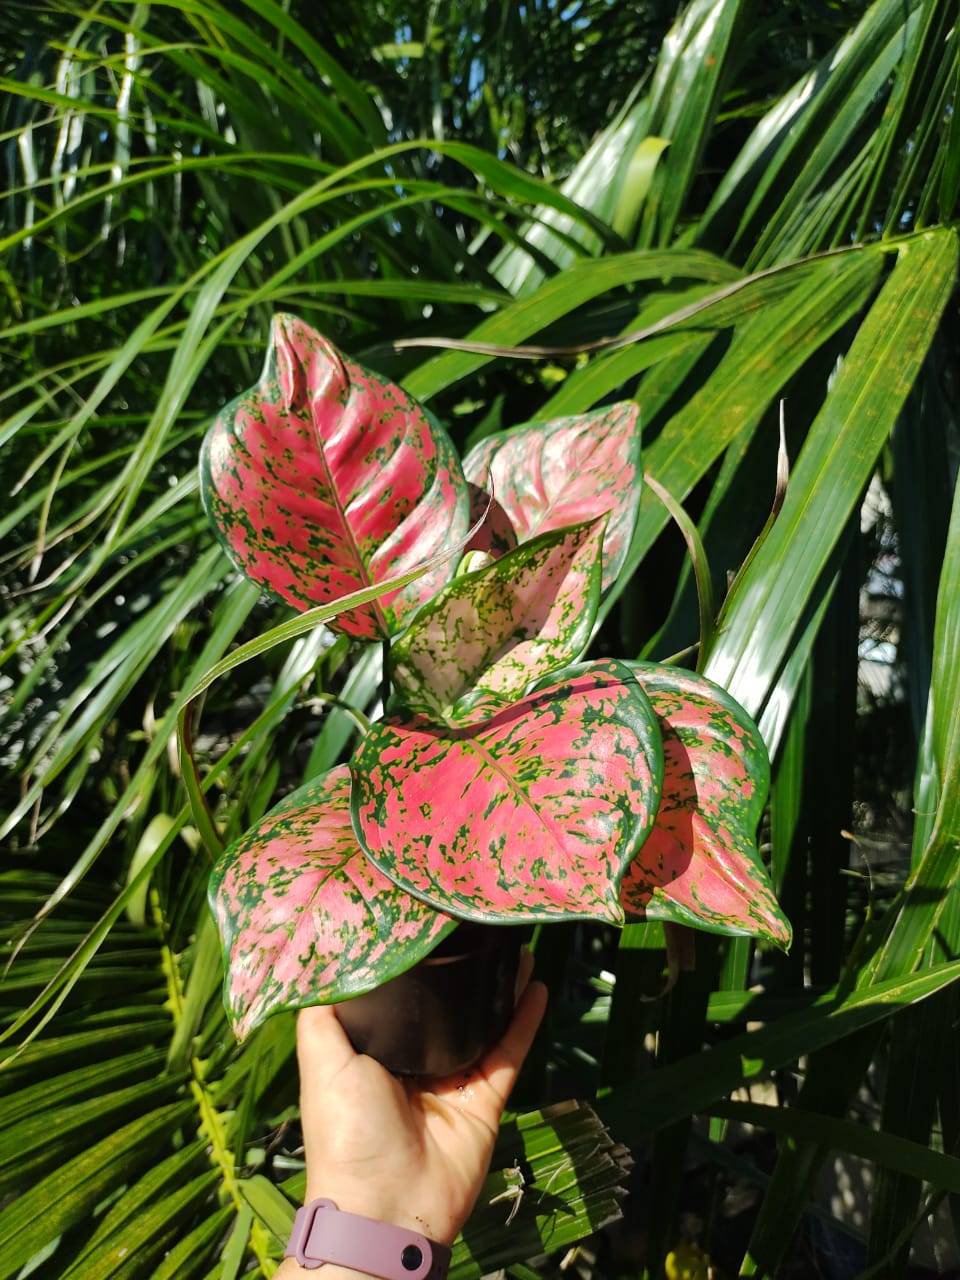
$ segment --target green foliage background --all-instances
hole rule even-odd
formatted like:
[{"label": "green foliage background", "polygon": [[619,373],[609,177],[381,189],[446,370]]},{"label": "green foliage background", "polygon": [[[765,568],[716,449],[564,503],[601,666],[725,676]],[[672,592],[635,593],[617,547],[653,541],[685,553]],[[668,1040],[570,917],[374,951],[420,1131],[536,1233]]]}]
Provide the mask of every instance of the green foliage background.
[{"label": "green foliage background", "polygon": [[[252,3],[12,2],[0,9],[2,478],[3,912],[9,959],[0,988],[4,1088],[0,1116],[0,1275],[49,1250],[45,1274],[110,1277],[271,1275],[276,1253],[267,1183],[296,1173],[291,1019],[274,1019],[238,1053],[219,1009],[219,956],[202,897],[208,866],[190,821],[173,746],[177,710],[204,670],[287,615],[231,573],[201,515],[194,467],[200,434],[214,409],[256,379],[271,312],[289,308],[429,404],[463,444],[512,423],[636,396],[644,425],[645,467],[695,519],[720,616],[700,621],[692,574],[665,509],[647,489],[631,556],[605,612],[594,650],[696,663],[756,715],[776,762],[766,845],[798,941],[785,961],[738,941],[697,938],[697,967],[656,1002],[665,956],[661,931],[636,925],[617,938],[544,930],[538,960],[555,993],[552,1023],[533,1075],[557,1091],[592,1093],[617,1140],[648,1147],[651,1189],[631,1209],[650,1226],[643,1264],[654,1277],[677,1239],[686,1159],[697,1155],[717,1213],[702,1242],[730,1273],[773,1275],[810,1263],[811,1240],[848,1230],[812,1207],[815,1178],[830,1150],[875,1163],[873,1213],[854,1249],[860,1275],[903,1275],[910,1243],[932,1203],[960,1206],[957,1016],[960,838],[960,508],[956,495],[956,219],[960,172],[956,7],[938,0],[648,3]],[[367,710],[376,699],[376,665],[318,630],[266,650],[210,689],[197,739],[223,836],[238,835],[284,791],[339,759],[352,731],[347,713],[320,713],[320,692]],[[862,588],[875,553],[896,560],[894,695],[857,711]],[[426,337],[565,348],[641,330],[647,336],[619,347],[536,360],[408,344]],[[907,856],[879,867],[846,831],[880,832],[894,782],[905,789]],[[722,1190],[739,1177],[756,1201],[742,1240],[722,1224]],[[775,486],[780,399],[793,472],[779,518],[764,532]],[[760,1126],[746,1156],[727,1141],[731,1119]],[[859,509],[872,481],[885,516],[864,532]],[[859,1104],[880,1063],[883,1083],[872,1115]]]}]

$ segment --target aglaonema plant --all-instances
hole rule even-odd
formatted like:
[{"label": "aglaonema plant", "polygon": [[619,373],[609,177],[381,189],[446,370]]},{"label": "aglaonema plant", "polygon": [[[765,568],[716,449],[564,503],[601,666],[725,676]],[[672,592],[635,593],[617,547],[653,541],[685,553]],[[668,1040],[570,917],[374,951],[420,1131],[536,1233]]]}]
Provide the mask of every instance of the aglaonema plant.
[{"label": "aglaonema plant", "polygon": [[[387,698],[383,716],[364,733],[348,762],[305,782],[226,850],[212,875],[210,892],[226,962],[225,1004],[240,1038],[276,1010],[343,1001],[378,987],[423,959],[462,921],[496,924],[658,920],[789,944],[789,930],[757,851],[756,832],[768,788],[768,761],[756,729],[738,703],[711,682],[680,668],[609,658],[584,662],[601,598],[624,564],[637,512],[641,484],[639,416],[632,402],[495,434],[460,460],[443,427],[403,391],[356,365],[299,319],[278,315],[260,382],[218,414],[203,443],[201,470],[205,507],[230,558],[245,575],[302,611],[383,584],[378,598],[335,615],[330,627],[383,646]],[[419,565],[425,571],[399,590],[390,583]]]}]

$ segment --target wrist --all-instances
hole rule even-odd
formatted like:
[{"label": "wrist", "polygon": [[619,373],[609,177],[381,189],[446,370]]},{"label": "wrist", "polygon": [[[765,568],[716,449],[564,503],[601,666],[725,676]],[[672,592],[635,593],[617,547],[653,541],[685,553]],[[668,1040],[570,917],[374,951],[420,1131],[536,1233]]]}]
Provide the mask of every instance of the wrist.
[{"label": "wrist", "polygon": [[328,1196],[310,1201],[297,1212],[285,1255],[295,1259],[301,1271],[316,1271],[322,1266],[327,1276],[331,1266],[382,1280],[446,1280],[451,1254],[450,1248],[426,1235],[416,1228],[389,1223],[345,1210]]},{"label": "wrist", "polygon": [[307,1185],[304,1203],[308,1204],[317,1199],[328,1199],[333,1201],[341,1212],[352,1214],[391,1226],[411,1230],[445,1245],[452,1245],[458,1229],[438,1220],[435,1215],[411,1211],[410,1206],[411,1195],[409,1187],[388,1188],[381,1182],[375,1188],[360,1182],[337,1179],[334,1183],[318,1181]]},{"label": "wrist", "polygon": [[322,1271],[323,1280],[372,1280],[370,1277],[359,1271],[333,1264],[324,1264],[321,1270],[304,1268],[292,1256],[284,1259],[280,1266],[274,1274],[274,1280],[316,1280]]}]

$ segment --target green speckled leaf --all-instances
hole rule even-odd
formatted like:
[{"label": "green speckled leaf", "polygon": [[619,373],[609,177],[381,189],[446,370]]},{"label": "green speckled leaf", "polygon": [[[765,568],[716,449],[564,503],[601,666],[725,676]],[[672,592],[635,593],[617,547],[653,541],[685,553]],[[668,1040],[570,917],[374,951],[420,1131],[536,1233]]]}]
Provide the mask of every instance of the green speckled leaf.
[{"label": "green speckled leaf", "polygon": [[756,833],[770,784],[767,753],[754,723],[730,695],[704,678],[677,668],[630,662],[657,715],[663,739],[664,781],[655,827],[622,882],[622,902],[628,919],[657,919],[691,925],[721,933],[758,935],[786,948],[791,940],[790,927],[778,904],[757,849]]},{"label": "green speckled leaf", "polygon": [[210,427],[201,450],[201,488],[205,508],[229,556],[246,575],[301,610],[326,603],[408,571],[449,549],[450,555],[407,586],[341,615],[329,625],[357,636],[376,638],[396,634],[406,617],[454,575],[459,545],[468,528],[469,497],[458,459],[445,431],[404,391],[355,365],[308,325],[287,314],[274,318],[269,351],[259,383],[225,408]]},{"label": "green speckled leaf", "polygon": [[539,533],[568,526],[608,513],[603,552],[603,591],[614,581],[623,565],[636,520],[641,488],[641,454],[637,404],[621,402],[599,410],[544,422],[530,423],[486,438],[464,458],[464,473],[469,481],[492,494],[497,506],[494,527],[499,529],[505,515],[521,544]]},{"label": "green speckled leaf", "polygon": [[532,683],[578,659],[589,641],[600,598],[601,552],[605,518],[541,535],[479,571],[459,576],[419,611],[409,629],[396,643],[391,654],[394,688],[407,709],[447,723],[464,724],[494,714],[499,708],[521,696]]},{"label": "green speckled leaf", "polygon": [[389,717],[373,725],[351,760],[353,818],[358,837],[377,866],[419,898],[466,919],[513,922],[589,918],[622,922],[619,882],[651,828],[659,799],[663,760],[656,717],[636,679],[622,663],[608,660],[568,668],[489,720],[462,728],[442,728],[422,717]]},{"label": "green speckled leaf", "polygon": [[234,1031],[241,1040],[272,1012],[314,1004],[338,1002],[374,988],[412,966],[455,926],[457,922],[411,897],[377,870],[359,849],[350,821],[350,772],[344,764],[292,793],[223,854],[211,877],[209,895],[220,932],[226,967],[224,1003]]}]

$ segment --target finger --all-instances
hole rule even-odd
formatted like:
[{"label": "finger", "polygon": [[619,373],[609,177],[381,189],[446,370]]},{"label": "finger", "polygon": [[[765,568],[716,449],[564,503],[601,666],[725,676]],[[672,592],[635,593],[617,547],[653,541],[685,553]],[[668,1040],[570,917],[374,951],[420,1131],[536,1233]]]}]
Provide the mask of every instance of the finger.
[{"label": "finger", "polygon": [[331,1006],[316,1006],[300,1010],[297,1022],[297,1055],[301,1079],[329,1079],[358,1056]]},{"label": "finger", "polygon": [[533,981],[528,984],[517,1006],[511,1023],[501,1042],[491,1050],[478,1066],[478,1071],[492,1090],[499,1108],[497,1119],[504,1106],[522,1065],[530,1049],[545,1012],[547,1000],[547,989],[543,983]]}]

